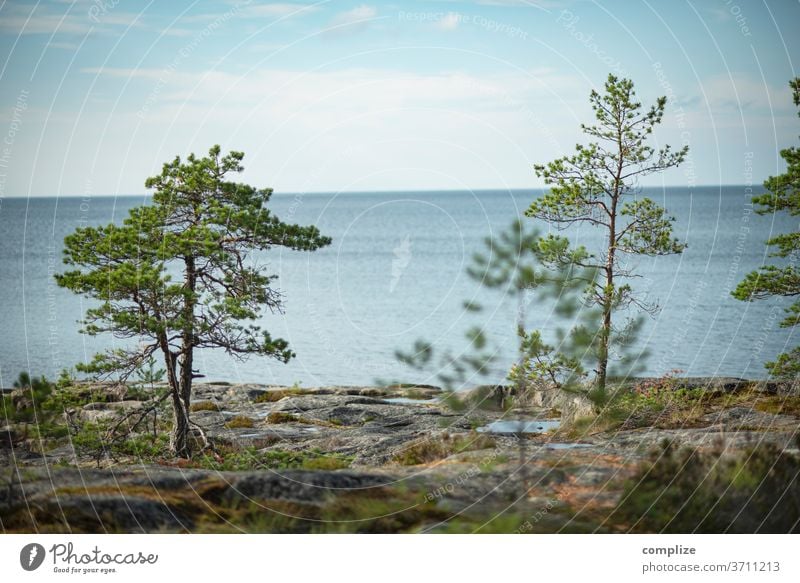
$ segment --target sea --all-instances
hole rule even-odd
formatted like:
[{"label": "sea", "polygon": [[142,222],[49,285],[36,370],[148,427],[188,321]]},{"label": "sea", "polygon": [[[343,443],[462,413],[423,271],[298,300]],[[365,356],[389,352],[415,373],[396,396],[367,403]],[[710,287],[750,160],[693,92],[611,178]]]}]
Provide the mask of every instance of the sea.
[{"label": "sea", "polygon": [[[448,370],[447,360],[467,350],[466,332],[475,326],[482,328],[496,360],[487,378],[468,377],[467,383],[501,382],[517,357],[516,320],[520,302],[508,294],[483,288],[465,273],[475,253],[483,251],[486,237],[496,236],[514,223],[542,190],[512,190],[274,194],[268,207],[285,222],[315,225],[333,240],[330,246],[313,253],[274,248],[253,258],[278,277],[275,283],[285,299],[284,313],[265,313],[259,323],[273,335],[287,339],[297,356],[287,364],[257,356],[241,362],[220,351],[205,350],[194,359],[203,380],[308,386],[365,385],[388,381],[440,384],[437,375]],[[636,345],[642,375],[730,376],[761,379],[766,375],[763,363],[798,343],[793,330],[779,327],[788,303],[784,297],[743,303],[729,294],[749,271],[776,261],[764,241],[777,234],[797,230],[797,219],[782,214],[756,215],[750,200],[760,189],[735,185],[691,188],[648,187],[641,192],[665,206],[675,220],[674,235],[689,246],[681,255],[628,258],[625,266],[636,276],[628,281],[642,298],[659,305],[659,311],[645,317]],[[7,198],[0,200],[0,386],[9,386],[21,371],[53,378],[105,349],[126,346],[126,342],[107,334],[92,337],[80,334],[80,318],[93,301],[56,286],[53,275],[66,269],[62,259],[63,238],[78,227],[121,221],[132,207],[150,202],[147,196],[113,196]],[[552,305],[530,291],[523,297],[527,327],[540,329],[551,339],[563,323]],[[570,227],[564,233],[526,217],[528,226],[565,236],[591,250],[602,246],[602,233],[588,225]],[[409,352],[417,339],[433,345],[430,367],[418,371],[397,359],[397,351]],[[465,309],[464,301],[479,301],[485,309],[477,313]]]}]

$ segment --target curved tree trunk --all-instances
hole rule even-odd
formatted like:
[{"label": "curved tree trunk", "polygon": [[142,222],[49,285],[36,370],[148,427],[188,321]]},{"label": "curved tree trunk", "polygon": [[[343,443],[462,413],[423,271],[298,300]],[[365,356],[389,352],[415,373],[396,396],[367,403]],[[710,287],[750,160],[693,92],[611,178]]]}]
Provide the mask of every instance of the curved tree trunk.
[{"label": "curved tree trunk", "polygon": [[191,445],[189,437],[189,410],[183,399],[181,383],[177,373],[177,355],[170,350],[166,337],[164,334],[159,340],[164,355],[168,382],[172,399],[173,419],[173,425],[170,437],[170,452],[177,457],[186,458],[191,458]]},{"label": "curved tree trunk", "polygon": [[190,442],[188,409],[184,405],[183,401],[177,391],[172,391],[173,419],[173,426],[170,438],[170,451],[177,457],[189,459],[191,456],[191,442]]}]

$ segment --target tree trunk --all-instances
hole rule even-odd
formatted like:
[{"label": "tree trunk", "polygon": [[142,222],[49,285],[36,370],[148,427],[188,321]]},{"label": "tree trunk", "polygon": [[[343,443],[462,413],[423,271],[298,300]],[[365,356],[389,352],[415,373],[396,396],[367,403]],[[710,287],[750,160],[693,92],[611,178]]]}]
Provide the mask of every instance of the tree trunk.
[{"label": "tree trunk", "polygon": [[598,359],[597,392],[601,402],[604,398],[606,391],[612,324],[612,315],[614,292],[614,268],[616,237],[615,227],[616,201],[612,201],[612,213],[610,217],[609,239],[605,271],[606,275],[603,297],[603,318],[600,333],[600,345]]},{"label": "tree trunk", "polygon": [[191,456],[191,445],[189,431],[189,423],[188,410],[184,405],[182,398],[177,391],[172,391],[173,411],[173,427],[170,439],[170,451],[177,457],[189,459]]},{"label": "tree trunk", "polygon": [[184,403],[181,384],[177,374],[177,355],[170,350],[166,337],[164,334],[160,339],[161,348],[164,355],[168,381],[172,398],[173,420],[173,426],[170,438],[170,452],[177,457],[186,458],[191,458],[191,444],[189,438],[189,409]]},{"label": "tree trunk", "polygon": [[185,260],[185,270],[186,284],[189,294],[186,300],[184,311],[184,327],[182,333],[182,342],[178,399],[182,413],[180,425],[177,421],[177,409],[176,414],[175,435],[180,431],[185,432],[187,444],[185,450],[187,455],[175,454],[181,457],[190,457],[191,451],[188,441],[190,426],[189,416],[190,412],[193,372],[192,373],[194,338],[194,316],[196,280],[195,263],[194,258],[190,255]]},{"label": "tree trunk", "polygon": [[625,156],[625,148],[622,129],[625,118],[625,110],[617,116],[617,140],[618,152],[617,167],[614,182],[614,188],[611,194],[608,231],[609,235],[605,270],[606,278],[603,296],[603,321],[601,329],[597,384],[597,395],[600,403],[604,403],[606,395],[608,368],[612,330],[612,314],[614,298],[615,255],[617,242],[616,224],[618,204],[621,194],[622,172]]}]

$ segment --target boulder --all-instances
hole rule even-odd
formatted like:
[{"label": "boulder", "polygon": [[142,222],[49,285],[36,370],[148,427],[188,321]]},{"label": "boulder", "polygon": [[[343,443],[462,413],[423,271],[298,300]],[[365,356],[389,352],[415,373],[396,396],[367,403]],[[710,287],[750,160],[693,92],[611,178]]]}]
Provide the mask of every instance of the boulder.
[{"label": "boulder", "polygon": [[0,449],[6,448],[10,449],[20,442],[22,438],[16,430],[9,426],[0,427]]}]

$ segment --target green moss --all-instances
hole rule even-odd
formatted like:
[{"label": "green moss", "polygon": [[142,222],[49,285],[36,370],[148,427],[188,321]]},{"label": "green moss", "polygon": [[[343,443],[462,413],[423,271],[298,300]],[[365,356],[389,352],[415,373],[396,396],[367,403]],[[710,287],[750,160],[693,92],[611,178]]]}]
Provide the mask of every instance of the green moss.
[{"label": "green moss", "polygon": [[775,414],[791,415],[796,417],[800,417],[800,397],[790,396],[768,396],[759,398],[756,402],[754,406],[756,410],[768,413]]},{"label": "green moss", "polygon": [[334,470],[348,468],[353,458],[337,454],[328,454],[316,449],[308,451],[276,450],[258,450],[252,447],[242,449],[232,448],[220,448],[217,454],[205,454],[195,457],[191,463],[192,467],[208,469],[219,471],[233,471],[299,469],[320,470]]},{"label": "green moss", "polygon": [[327,421],[312,419],[291,413],[281,411],[269,413],[266,418],[266,423],[271,424],[298,423],[302,424],[323,426],[324,427],[332,427],[339,428],[344,426],[344,423],[339,419],[333,418]]},{"label": "green moss", "polygon": [[347,468],[350,466],[351,460],[348,458],[330,455],[324,455],[319,457],[311,457],[303,461],[302,466],[303,469],[329,471]]},{"label": "green moss", "polygon": [[412,387],[404,391],[403,395],[405,398],[419,400],[426,400],[430,399],[432,395],[430,393],[416,387]]}]

